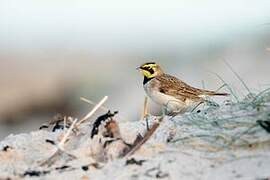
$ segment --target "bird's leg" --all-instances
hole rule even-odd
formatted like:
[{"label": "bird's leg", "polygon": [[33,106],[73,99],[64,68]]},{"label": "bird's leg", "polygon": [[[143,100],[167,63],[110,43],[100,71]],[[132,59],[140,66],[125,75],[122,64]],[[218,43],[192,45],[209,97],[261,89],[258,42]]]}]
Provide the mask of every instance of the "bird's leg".
[{"label": "bird's leg", "polygon": [[144,107],[141,119],[145,119],[146,122],[147,132],[149,129],[148,114],[148,98],[149,97],[145,96],[144,101]]},{"label": "bird's leg", "polygon": [[144,107],[143,116],[145,117],[148,113],[148,98],[149,97],[145,96],[144,103]]},{"label": "bird's leg", "polygon": [[148,114],[148,98],[146,95],[144,99],[144,104],[143,111],[141,117],[141,119],[144,119]]}]

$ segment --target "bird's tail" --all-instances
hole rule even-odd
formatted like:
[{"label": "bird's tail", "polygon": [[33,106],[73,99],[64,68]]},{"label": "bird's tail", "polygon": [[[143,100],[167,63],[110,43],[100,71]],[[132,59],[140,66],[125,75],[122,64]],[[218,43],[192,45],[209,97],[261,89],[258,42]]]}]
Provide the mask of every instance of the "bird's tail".
[{"label": "bird's tail", "polygon": [[225,93],[220,93],[213,91],[202,90],[204,91],[202,92],[206,95],[213,96],[227,96],[231,94]]}]

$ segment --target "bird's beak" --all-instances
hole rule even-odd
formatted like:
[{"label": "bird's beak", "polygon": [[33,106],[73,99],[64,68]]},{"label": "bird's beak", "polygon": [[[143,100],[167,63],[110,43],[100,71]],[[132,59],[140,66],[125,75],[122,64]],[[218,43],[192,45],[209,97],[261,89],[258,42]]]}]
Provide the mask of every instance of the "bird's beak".
[{"label": "bird's beak", "polygon": [[141,70],[141,68],[139,67],[137,67],[136,70]]}]

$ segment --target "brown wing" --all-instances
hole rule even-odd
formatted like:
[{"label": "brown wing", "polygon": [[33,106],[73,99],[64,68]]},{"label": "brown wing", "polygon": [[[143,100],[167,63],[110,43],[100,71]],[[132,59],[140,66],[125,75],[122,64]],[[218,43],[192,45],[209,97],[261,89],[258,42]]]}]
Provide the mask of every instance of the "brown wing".
[{"label": "brown wing", "polygon": [[192,87],[173,76],[166,74],[162,74],[164,75],[158,76],[155,78],[163,83],[160,83],[160,92],[162,92],[166,94],[175,96],[178,99],[182,101],[184,101],[187,99],[191,99],[197,101],[201,100],[202,98],[198,96],[202,94],[202,90],[195,88]]}]

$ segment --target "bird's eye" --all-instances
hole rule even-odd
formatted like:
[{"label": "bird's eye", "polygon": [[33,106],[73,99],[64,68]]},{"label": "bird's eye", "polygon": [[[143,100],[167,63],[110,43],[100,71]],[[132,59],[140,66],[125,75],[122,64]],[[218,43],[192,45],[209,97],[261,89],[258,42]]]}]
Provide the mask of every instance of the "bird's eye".
[{"label": "bird's eye", "polygon": [[154,74],[154,69],[150,67],[149,66],[147,70],[152,74]]}]

